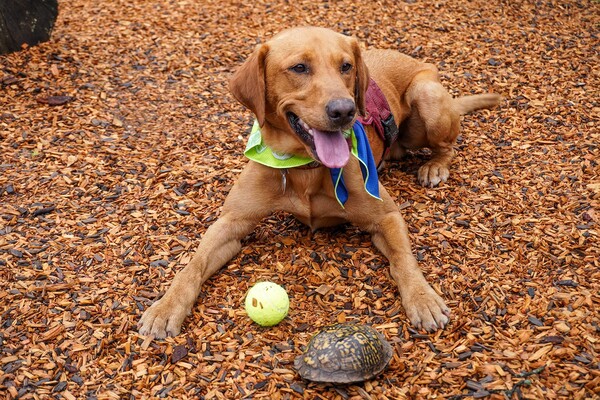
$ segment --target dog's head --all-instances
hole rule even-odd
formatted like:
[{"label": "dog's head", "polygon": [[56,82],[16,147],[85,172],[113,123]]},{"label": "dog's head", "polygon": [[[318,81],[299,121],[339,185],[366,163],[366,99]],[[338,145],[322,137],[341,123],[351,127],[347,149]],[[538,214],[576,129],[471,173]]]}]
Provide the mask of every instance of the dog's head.
[{"label": "dog's head", "polygon": [[368,70],[362,59],[359,45],[356,39],[339,34],[325,28],[303,27],[283,31],[264,44],[260,45],[230,79],[230,89],[234,96],[254,113],[262,129],[265,144],[280,152],[312,156],[329,168],[338,168],[345,165],[349,157],[349,144],[342,131],[349,129],[358,113],[365,115],[365,95],[368,84]]}]

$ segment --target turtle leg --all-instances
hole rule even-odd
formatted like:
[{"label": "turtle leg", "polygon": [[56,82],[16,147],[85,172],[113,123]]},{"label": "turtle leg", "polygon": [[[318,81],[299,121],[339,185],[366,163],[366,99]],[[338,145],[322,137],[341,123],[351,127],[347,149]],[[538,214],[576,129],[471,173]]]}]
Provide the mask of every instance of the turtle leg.
[{"label": "turtle leg", "polygon": [[450,312],[444,301],[427,282],[412,252],[406,225],[396,205],[380,183],[380,194],[383,202],[377,202],[354,221],[357,225],[371,233],[373,242],[389,261],[391,275],[398,287],[407,316],[415,327],[431,331],[442,328],[446,325],[449,319]]}]

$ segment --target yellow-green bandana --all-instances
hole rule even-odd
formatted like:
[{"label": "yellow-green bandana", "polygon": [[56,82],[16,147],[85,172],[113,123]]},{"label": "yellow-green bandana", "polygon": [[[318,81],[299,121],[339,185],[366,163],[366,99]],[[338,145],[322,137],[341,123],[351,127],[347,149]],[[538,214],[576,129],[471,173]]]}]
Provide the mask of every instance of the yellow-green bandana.
[{"label": "yellow-green bandana", "polygon": [[269,147],[264,144],[258,122],[255,119],[251,132],[244,154],[247,158],[264,165],[272,168],[283,169],[292,168],[306,165],[315,161],[314,159],[291,154],[281,154],[274,151]]},{"label": "yellow-green bandana", "polygon": [[[255,120],[245,151],[245,156],[254,161],[269,167],[279,169],[284,169],[297,167],[316,162],[314,159],[290,154],[280,154],[275,152],[263,143],[262,137],[259,125]],[[381,200],[379,193],[379,186],[377,170],[365,130],[360,122],[356,121],[348,133],[351,139],[351,154],[359,160],[364,182],[365,191],[373,197]],[[334,187],[335,197],[343,209],[349,194],[346,188],[342,174],[343,168],[332,168],[330,173]]]}]

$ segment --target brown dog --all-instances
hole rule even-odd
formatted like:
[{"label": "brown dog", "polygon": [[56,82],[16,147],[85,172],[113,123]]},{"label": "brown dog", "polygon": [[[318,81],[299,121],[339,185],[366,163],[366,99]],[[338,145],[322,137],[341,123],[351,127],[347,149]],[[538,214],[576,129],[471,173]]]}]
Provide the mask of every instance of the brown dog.
[{"label": "brown dog", "polygon": [[[219,218],[206,232],[193,259],[175,278],[165,295],[145,312],[138,325],[141,333],[161,338],[179,333],[183,320],[191,311],[203,283],[241,249],[241,241],[262,219],[279,210],[290,212],[313,229],[349,222],[371,233],[373,242],[390,262],[391,275],[397,284],[407,316],[416,327],[432,330],[444,327],[448,321],[449,311],[441,297],[427,283],[412,253],[406,226],[394,201],[379,183],[380,200],[366,193],[359,160],[349,155],[349,143],[341,132],[350,128],[358,113],[365,114],[365,94],[370,76],[376,81],[386,97],[395,119],[400,124],[400,134],[389,155],[400,156],[404,149],[431,147],[433,156],[419,171],[419,181],[425,185],[435,185],[447,179],[454,143],[458,134],[460,115],[478,108],[493,106],[499,102],[499,96],[491,94],[454,99],[441,87],[435,66],[422,63],[394,51],[361,51],[357,40],[322,28],[305,27],[286,30],[258,47],[230,80],[231,91],[238,100],[253,111],[260,126],[264,144],[276,153],[310,157],[319,162],[318,167],[277,169],[250,161],[229,193]],[[343,167],[343,178],[349,195],[344,207],[337,202],[329,168]],[[377,164],[384,153],[383,143],[370,127],[366,132]]]}]

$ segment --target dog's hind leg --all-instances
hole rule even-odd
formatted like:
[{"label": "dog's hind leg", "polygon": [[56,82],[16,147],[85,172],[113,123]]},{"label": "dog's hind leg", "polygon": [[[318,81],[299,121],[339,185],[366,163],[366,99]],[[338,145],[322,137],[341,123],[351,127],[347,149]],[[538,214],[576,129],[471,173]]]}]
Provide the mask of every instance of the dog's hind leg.
[{"label": "dog's hind leg", "polygon": [[407,101],[411,108],[411,114],[406,121],[406,128],[409,135],[420,147],[429,147],[433,153],[431,159],[421,166],[418,172],[418,180],[422,185],[432,187],[446,181],[449,176],[449,169],[454,153],[454,145],[459,132],[460,114],[455,105],[451,96],[437,79],[437,71],[425,71],[416,75],[407,91]]}]

